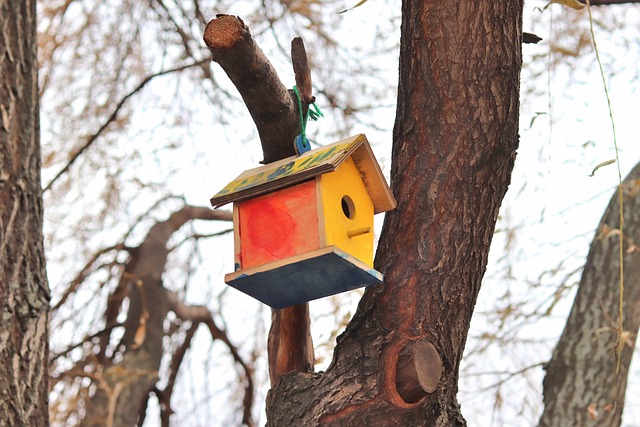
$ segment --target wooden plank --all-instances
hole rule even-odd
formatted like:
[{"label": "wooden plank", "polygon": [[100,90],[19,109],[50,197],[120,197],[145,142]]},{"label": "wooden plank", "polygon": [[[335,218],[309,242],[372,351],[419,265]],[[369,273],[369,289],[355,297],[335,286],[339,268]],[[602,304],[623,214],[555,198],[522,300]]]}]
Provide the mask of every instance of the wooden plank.
[{"label": "wooden plank", "polygon": [[353,229],[348,231],[347,234],[349,238],[352,238],[364,235],[372,232],[372,228],[367,226],[368,227],[364,227]]},{"label": "wooden plank", "polygon": [[324,214],[322,196],[323,198],[322,181],[322,176],[315,176],[316,190],[316,203],[318,223],[319,239],[319,244],[321,248],[327,246],[325,227],[325,216]]},{"label": "wooden plank", "polygon": [[360,134],[314,150],[307,152],[300,156],[294,156],[260,167],[245,171],[234,180],[226,186],[211,199],[212,206],[219,207],[229,202],[244,200],[304,181],[321,174],[334,170],[362,144],[367,140]]},{"label": "wooden plank", "polygon": [[375,214],[392,210],[397,206],[397,202],[383,174],[370,146],[368,142],[359,146],[356,151],[352,154],[352,158],[361,174],[364,183],[374,204],[374,210]]},{"label": "wooden plank", "polygon": [[216,208],[233,201],[242,201],[305,181],[315,176],[335,171],[346,158],[352,157],[374,204],[374,210],[375,214],[395,209],[397,203],[387,183],[371,148],[364,134],[360,134],[308,152],[300,156],[294,156],[266,165],[245,171],[213,197],[211,201],[212,206]]},{"label": "wooden plank", "polygon": [[317,209],[316,182],[312,180],[249,200],[239,203],[239,221],[241,233],[241,252],[242,268],[246,269],[311,251],[320,248]]},{"label": "wooden plank", "polygon": [[333,246],[329,246],[312,252],[262,266],[229,274],[224,277],[226,283],[274,308],[279,309],[335,294],[362,287],[381,283],[383,279],[381,274],[348,254]]},{"label": "wooden plank", "polygon": [[234,203],[233,207],[234,241],[234,271],[238,271],[242,268],[241,251],[241,240],[240,236],[241,234],[239,216],[239,210],[238,203]]}]

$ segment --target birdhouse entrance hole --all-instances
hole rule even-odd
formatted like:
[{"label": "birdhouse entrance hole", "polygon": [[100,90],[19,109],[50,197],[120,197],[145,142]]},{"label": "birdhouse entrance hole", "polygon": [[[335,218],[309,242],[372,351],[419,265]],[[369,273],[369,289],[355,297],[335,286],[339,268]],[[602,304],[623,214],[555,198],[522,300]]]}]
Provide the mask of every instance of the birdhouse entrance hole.
[{"label": "birdhouse entrance hole", "polygon": [[345,216],[349,219],[353,220],[355,217],[355,206],[353,201],[349,196],[345,195],[344,197],[343,195],[341,202],[342,210]]}]

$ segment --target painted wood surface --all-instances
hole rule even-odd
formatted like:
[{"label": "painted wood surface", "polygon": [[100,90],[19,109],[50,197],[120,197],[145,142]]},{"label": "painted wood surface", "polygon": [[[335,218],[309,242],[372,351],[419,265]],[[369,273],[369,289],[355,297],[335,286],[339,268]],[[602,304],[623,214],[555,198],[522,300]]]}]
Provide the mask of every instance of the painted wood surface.
[{"label": "painted wood surface", "polygon": [[353,160],[349,158],[343,162],[339,168],[335,171],[321,176],[322,195],[322,208],[325,227],[326,245],[334,245],[370,266],[373,266],[373,247],[374,239],[373,233],[363,233],[353,237],[349,237],[349,232],[364,228],[373,229],[374,208],[371,200]]},{"label": "painted wood surface", "polygon": [[274,308],[279,309],[358,288],[382,283],[383,277],[380,273],[348,254],[333,246],[329,246],[318,250],[254,268],[240,271],[226,275],[225,282],[231,286]]},{"label": "painted wood surface", "polygon": [[239,209],[239,204],[234,202],[233,207],[233,220],[234,228],[233,226],[234,240],[234,271],[237,271],[241,269],[241,243],[240,232]]},{"label": "painted wood surface", "polygon": [[213,206],[218,207],[232,201],[245,199],[276,190],[311,178],[318,175],[335,170],[339,164],[356,150],[364,142],[364,135],[360,134],[337,142],[333,144],[309,151],[299,156],[294,156],[256,168],[245,171],[216,194],[211,200]]},{"label": "painted wood surface", "polygon": [[322,208],[323,203],[322,201],[323,193],[321,176],[315,177],[316,189],[316,201],[318,221],[319,238],[320,242],[320,247],[324,247],[327,246],[325,228],[326,230],[324,215]]},{"label": "painted wood surface", "polygon": [[240,268],[246,269],[304,253],[320,248],[320,241],[318,223],[318,212],[315,179],[303,183],[243,202],[238,204],[238,217],[240,241],[236,259],[239,259]]},{"label": "painted wood surface", "polygon": [[365,186],[373,202],[375,215],[376,214],[392,210],[397,206],[397,202],[383,174],[371,148],[368,142],[365,139],[365,143],[361,144],[353,153],[352,158],[362,177]]},{"label": "painted wood surface", "polygon": [[211,200],[212,206],[219,207],[227,203],[245,200],[302,182],[316,176],[335,171],[347,158],[352,157],[374,204],[374,213],[386,212],[394,208],[397,204],[376,160],[372,150],[364,134],[360,134],[310,151],[300,156],[294,156],[256,168],[245,171],[214,196]]}]

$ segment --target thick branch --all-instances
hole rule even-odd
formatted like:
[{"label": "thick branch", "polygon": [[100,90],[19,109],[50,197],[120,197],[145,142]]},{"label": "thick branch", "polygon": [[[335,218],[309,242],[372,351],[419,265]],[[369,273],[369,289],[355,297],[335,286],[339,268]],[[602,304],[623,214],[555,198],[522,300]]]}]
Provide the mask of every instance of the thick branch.
[{"label": "thick branch", "polygon": [[396,373],[396,387],[401,397],[407,402],[412,403],[417,402],[428,394],[433,392],[436,388],[442,374],[443,368],[441,359],[433,344],[427,341],[417,341],[409,345],[399,354]]},{"label": "thick branch", "polygon": [[[85,418],[82,425],[87,426],[113,421],[113,426],[130,426],[136,424],[139,408],[155,385],[158,378],[158,372],[163,354],[164,322],[171,305],[169,297],[162,283],[162,277],[170,249],[167,244],[172,235],[185,224],[192,220],[229,220],[231,216],[229,212],[212,210],[206,207],[184,206],[164,221],[160,221],[152,226],[140,246],[134,249],[127,263],[117,290],[118,297],[108,303],[107,316],[116,318],[125,295],[129,297],[129,309],[124,323],[125,331],[122,340],[123,352],[121,360],[115,364],[105,366],[100,375],[100,381],[96,393],[88,403]],[[103,346],[109,341],[103,335]]]},{"label": "thick branch", "polygon": [[271,383],[273,386],[283,374],[290,372],[311,372],[315,361],[312,339],[310,332],[310,317],[308,304],[302,304],[279,310],[272,310],[272,324],[269,333],[268,347],[269,373]]},{"label": "thick branch", "polygon": [[220,65],[239,91],[256,125],[261,141],[264,157],[263,163],[269,163],[295,154],[293,143],[295,138],[300,132],[299,118],[296,99],[281,82],[274,68],[251,36],[248,28],[240,18],[229,15],[217,15],[217,18],[209,22],[204,33],[204,41],[211,51],[213,60]]}]

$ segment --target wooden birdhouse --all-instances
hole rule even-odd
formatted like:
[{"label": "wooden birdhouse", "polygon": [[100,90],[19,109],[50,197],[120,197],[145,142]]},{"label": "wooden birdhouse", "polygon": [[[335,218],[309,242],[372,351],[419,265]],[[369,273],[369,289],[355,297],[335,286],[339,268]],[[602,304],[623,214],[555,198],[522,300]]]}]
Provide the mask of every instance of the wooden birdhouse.
[{"label": "wooden birdhouse", "polygon": [[373,215],[395,208],[396,202],[384,178],[365,136],[360,134],[314,150],[244,172],[211,199],[212,206],[218,207],[230,202],[234,203],[235,272],[225,275],[226,283],[274,308],[282,308],[353,289],[382,282],[382,275],[373,268],[374,235],[373,230]]}]

